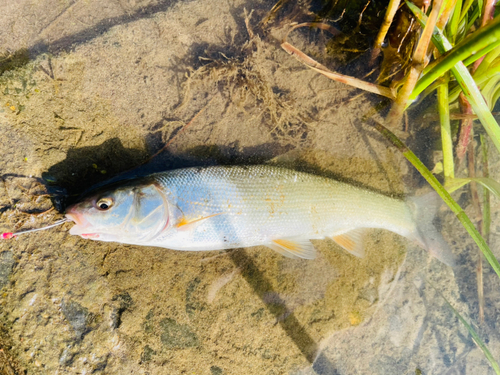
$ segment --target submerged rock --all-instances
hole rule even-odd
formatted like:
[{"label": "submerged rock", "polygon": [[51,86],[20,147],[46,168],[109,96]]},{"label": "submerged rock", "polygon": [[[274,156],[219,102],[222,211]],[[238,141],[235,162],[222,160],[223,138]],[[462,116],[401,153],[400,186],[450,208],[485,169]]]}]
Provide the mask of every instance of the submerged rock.
[{"label": "submerged rock", "polygon": [[13,267],[15,263],[15,261],[13,257],[13,253],[10,251],[5,251],[1,253],[0,254],[0,289],[1,289],[7,285],[8,285],[9,281],[9,277],[12,272]]},{"label": "submerged rock", "polygon": [[161,335],[161,341],[165,347],[169,349],[180,348],[185,348],[198,346],[198,338],[196,334],[192,332],[191,328],[187,325],[178,324],[175,320],[168,318],[161,320],[160,325],[163,331]]},{"label": "submerged rock", "polygon": [[74,301],[67,302],[63,300],[61,304],[61,308],[65,318],[70,324],[73,328],[75,332],[76,338],[78,340],[82,339],[85,333],[87,333],[89,330],[88,324],[90,316],[88,309],[82,306],[78,303]]},{"label": "submerged rock", "polygon": [[141,355],[141,362],[145,363],[146,362],[150,361],[152,358],[156,353],[149,345],[146,345],[144,348],[143,352]]}]

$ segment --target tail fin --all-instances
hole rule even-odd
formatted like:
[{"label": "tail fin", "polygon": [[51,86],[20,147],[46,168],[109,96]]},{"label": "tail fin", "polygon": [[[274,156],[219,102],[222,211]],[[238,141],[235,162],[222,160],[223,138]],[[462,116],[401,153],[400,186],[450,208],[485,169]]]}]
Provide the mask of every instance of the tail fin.
[{"label": "tail fin", "polygon": [[433,223],[433,220],[438,209],[442,203],[441,199],[437,193],[432,192],[419,197],[408,198],[407,202],[412,211],[414,219],[417,225],[417,229],[413,237],[422,247],[426,249],[435,257],[442,262],[452,267],[456,266],[456,260],[448,244],[437,230]]}]

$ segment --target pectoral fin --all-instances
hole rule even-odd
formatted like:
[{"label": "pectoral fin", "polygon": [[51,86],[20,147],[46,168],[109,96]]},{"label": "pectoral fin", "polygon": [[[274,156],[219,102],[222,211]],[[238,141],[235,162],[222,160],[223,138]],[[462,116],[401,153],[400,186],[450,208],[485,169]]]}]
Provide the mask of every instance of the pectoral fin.
[{"label": "pectoral fin", "polygon": [[358,228],[342,234],[335,236],[331,237],[336,243],[350,253],[356,256],[360,257],[364,257],[365,253],[363,245],[363,238],[366,232],[367,228]]},{"label": "pectoral fin", "polygon": [[188,230],[193,229],[193,227],[208,219],[222,214],[223,213],[218,213],[212,215],[195,219],[190,220],[184,217],[178,222],[176,226],[177,226],[178,230]]},{"label": "pectoral fin", "polygon": [[278,239],[274,240],[269,244],[267,246],[277,252],[287,257],[295,259],[301,258],[306,259],[314,259],[316,256],[316,251],[313,245],[308,239],[288,238],[284,239]]}]

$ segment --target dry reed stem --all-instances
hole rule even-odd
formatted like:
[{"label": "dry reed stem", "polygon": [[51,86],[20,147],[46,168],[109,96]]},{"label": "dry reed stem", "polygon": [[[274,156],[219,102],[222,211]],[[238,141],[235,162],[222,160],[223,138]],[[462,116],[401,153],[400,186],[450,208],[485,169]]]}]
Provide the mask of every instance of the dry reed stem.
[{"label": "dry reed stem", "polygon": [[434,0],[432,10],[422,34],[418,42],[413,58],[412,66],[405,82],[399,92],[396,101],[393,105],[388,116],[388,124],[394,128],[398,126],[401,121],[409,97],[413,90],[420,75],[426,64],[426,56],[429,46],[434,28],[436,24],[441,6],[443,0]]},{"label": "dry reed stem", "polygon": [[[459,163],[462,161],[468,149],[469,141],[470,143],[473,122],[473,118],[467,117],[463,119],[462,118],[456,151],[457,158]],[[472,115],[473,113],[471,105],[465,97],[463,93],[460,92],[459,99],[461,110],[464,115]]]},{"label": "dry reed stem", "polygon": [[479,319],[480,324],[484,324],[484,311],[485,301],[484,296],[483,265],[483,255],[480,249],[478,247],[478,258],[476,270],[478,294]]},{"label": "dry reed stem", "polygon": [[316,27],[330,32],[335,35],[339,32],[329,25],[318,23],[301,23],[291,28],[286,35],[281,45],[284,50],[311,69],[333,80],[370,92],[387,97],[393,100],[397,98],[394,93],[390,88],[374,84],[349,76],[334,72],[330,70],[295,47],[286,41],[289,33],[294,30],[300,27]]},{"label": "dry reed stem", "polygon": [[494,18],[494,16],[495,6],[497,1],[495,0],[486,0],[484,3],[483,15],[481,25],[482,27],[486,26],[487,23]]},{"label": "dry reed stem", "polygon": [[[483,257],[481,250],[478,248],[478,257],[476,269],[477,290],[478,296],[479,318],[480,323],[484,323],[484,303],[485,305],[484,296],[483,269],[482,263]],[[476,181],[471,181],[469,185],[473,205],[476,215],[476,220],[478,224],[478,228],[481,233],[483,232],[482,212],[480,202]],[[475,168],[475,163],[474,146],[472,142],[469,142],[467,149],[467,153],[469,177],[472,179],[476,177]]]},{"label": "dry reed stem", "polygon": [[392,23],[395,15],[400,5],[401,0],[390,0],[384,19],[376,39],[372,52],[370,60],[370,65],[373,65],[375,60],[380,53],[383,42]]},{"label": "dry reed stem", "polygon": [[457,0],[451,0],[453,1],[449,1],[445,2],[443,10],[436,24],[436,26],[440,29],[444,29],[448,21],[450,16],[454,10]]}]

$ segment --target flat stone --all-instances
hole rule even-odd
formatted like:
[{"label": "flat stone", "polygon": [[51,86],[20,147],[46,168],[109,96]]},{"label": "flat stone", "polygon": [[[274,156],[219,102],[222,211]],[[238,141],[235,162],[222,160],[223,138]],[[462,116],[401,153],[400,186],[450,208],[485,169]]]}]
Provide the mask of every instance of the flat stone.
[{"label": "flat stone", "polygon": [[15,263],[12,252],[8,251],[3,251],[5,252],[0,253],[0,289],[8,285],[9,281],[10,274],[12,273],[12,270]]}]

